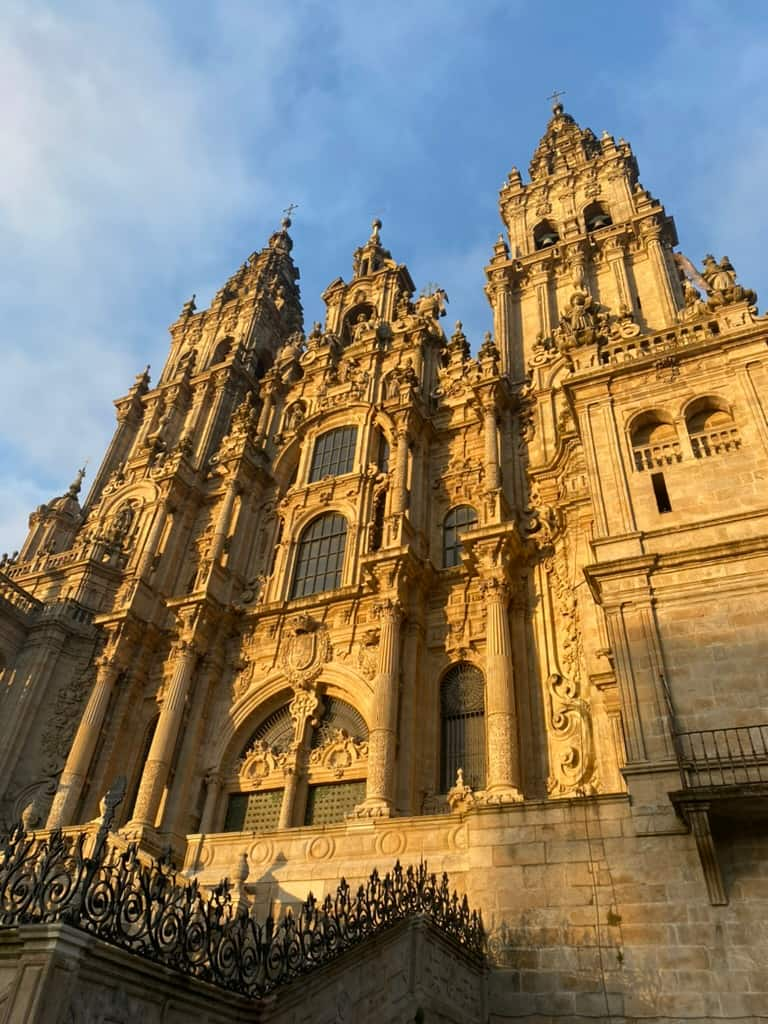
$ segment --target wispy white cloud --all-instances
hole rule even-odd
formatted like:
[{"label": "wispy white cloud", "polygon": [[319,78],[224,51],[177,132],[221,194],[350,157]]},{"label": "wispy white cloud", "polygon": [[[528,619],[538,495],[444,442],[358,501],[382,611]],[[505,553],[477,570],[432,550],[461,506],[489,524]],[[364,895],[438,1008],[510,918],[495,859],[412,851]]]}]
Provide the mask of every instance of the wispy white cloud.
[{"label": "wispy white cloud", "polygon": [[412,3],[237,0],[216,4],[136,1],[128,5],[92,0],[6,0],[0,49],[0,88],[5,99],[0,167],[0,343],[2,351],[0,551],[20,545],[28,510],[66,488],[77,464],[88,454],[98,461],[114,424],[111,399],[124,392],[145,362],[161,365],[167,349],[166,325],[192,290],[205,300],[252,249],[261,245],[289,201],[301,204],[293,227],[307,320],[321,316],[319,295],[330,279],[349,272],[351,250],[365,237],[372,214],[384,216],[383,239],[398,260],[408,262],[418,286],[434,279],[445,285],[451,297],[449,321],[462,318],[475,345],[490,322],[481,275],[497,232],[496,189],[512,163],[525,164],[547,119],[546,94],[558,84],[577,118],[632,140],[646,181],[677,217],[683,246],[694,259],[710,248],[730,254],[746,283],[755,285],[767,215],[763,195],[768,149],[758,130],[765,96],[768,16],[760,29],[719,2],[651,3],[632,13],[607,2],[585,28],[583,9],[483,0],[471,5],[416,0]]}]

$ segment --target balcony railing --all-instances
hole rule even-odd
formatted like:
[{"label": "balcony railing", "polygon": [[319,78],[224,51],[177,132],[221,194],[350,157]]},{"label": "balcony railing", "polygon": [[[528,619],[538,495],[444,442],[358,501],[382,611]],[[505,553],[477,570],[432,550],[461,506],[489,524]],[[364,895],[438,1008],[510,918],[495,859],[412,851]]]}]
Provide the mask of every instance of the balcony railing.
[{"label": "balcony railing", "polygon": [[682,455],[679,444],[676,440],[649,445],[638,445],[633,448],[633,452],[636,469],[639,471],[671,465],[682,461]]},{"label": "balcony railing", "polygon": [[733,427],[689,434],[693,453],[696,458],[701,458],[736,450],[741,447],[741,442],[737,428]]},{"label": "balcony railing", "polygon": [[685,732],[677,735],[678,748],[685,786],[689,789],[704,787],[742,786],[768,782],[768,724],[755,725]]}]

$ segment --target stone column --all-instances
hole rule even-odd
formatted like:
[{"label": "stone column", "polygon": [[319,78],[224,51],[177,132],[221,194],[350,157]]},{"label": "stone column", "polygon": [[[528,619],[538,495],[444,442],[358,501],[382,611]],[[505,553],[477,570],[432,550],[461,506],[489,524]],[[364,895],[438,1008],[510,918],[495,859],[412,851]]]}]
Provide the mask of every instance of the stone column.
[{"label": "stone column", "polygon": [[408,433],[406,427],[395,430],[396,449],[394,477],[391,510],[392,514],[403,514],[407,507],[408,492],[407,488],[408,472]]},{"label": "stone column", "polygon": [[375,613],[380,622],[380,632],[377,673],[374,684],[374,720],[369,736],[369,760],[366,799],[356,810],[357,816],[389,816],[393,810],[395,787],[395,770],[400,666],[399,658],[402,609],[398,602],[388,599],[375,606]]},{"label": "stone column", "polygon": [[121,662],[113,655],[100,659],[96,679],[60,778],[46,826],[50,829],[76,824],[75,816],[94,752],[103,728],[105,719],[115,685],[122,668]]},{"label": "stone column", "polygon": [[182,640],[178,642],[174,670],[158,721],[142,776],[132,818],[135,824],[153,827],[169,773],[198,655],[198,648],[190,640]]},{"label": "stone column", "polygon": [[204,805],[200,823],[198,829],[199,833],[204,834],[212,832],[216,825],[216,816],[217,806],[222,786],[222,776],[214,772],[210,772],[206,777],[206,793]]},{"label": "stone column", "polygon": [[166,503],[161,502],[156,509],[154,518],[147,541],[140,557],[137,574],[142,579],[147,581],[154,567],[154,560],[166,523],[166,519],[169,509]]},{"label": "stone column", "polygon": [[657,223],[643,229],[647,239],[648,254],[656,276],[661,306],[665,316],[665,324],[674,325],[677,321],[677,310],[673,295],[672,286],[661,240],[661,227]]},{"label": "stone column", "polygon": [[222,553],[231,521],[233,506],[240,489],[238,482],[233,478],[228,485],[217,520],[211,546],[210,555],[211,567],[216,565]]},{"label": "stone column", "polygon": [[496,408],[492,396],[488,396],[482,405],[483,415],[484,449],[486,486],[487,490],[498,490],[501,485],[501,476],[499,462],[498,441],[496,419]]},{"label": "stone column", "polygon": [[518,801],[523,799],[520,789],[520,766],[518,728],[515,700],[511,641],[508,617],[509,589],[503,580],[492,578],[481,583],[486,609],[486,706],[485,710],[488,769],[486,789],[499,802]]}]

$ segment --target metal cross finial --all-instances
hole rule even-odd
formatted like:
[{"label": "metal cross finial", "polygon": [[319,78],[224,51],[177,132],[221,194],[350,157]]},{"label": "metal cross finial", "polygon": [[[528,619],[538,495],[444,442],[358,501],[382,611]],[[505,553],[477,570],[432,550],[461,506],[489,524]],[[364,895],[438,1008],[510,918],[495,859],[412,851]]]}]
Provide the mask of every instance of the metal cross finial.
[{"label": "metal cross finial", "polygon": [[283,211],[283,213],[290,217],[292,216],[294,210],[298,208],[298,204],[290,203]]},{"label": "metal cross finial", "polygon": [[559,100],[560,97],[566,94],[565,91],[553,91],[553,93],[547,98],[553,102],[553,109],[560,105]]}]

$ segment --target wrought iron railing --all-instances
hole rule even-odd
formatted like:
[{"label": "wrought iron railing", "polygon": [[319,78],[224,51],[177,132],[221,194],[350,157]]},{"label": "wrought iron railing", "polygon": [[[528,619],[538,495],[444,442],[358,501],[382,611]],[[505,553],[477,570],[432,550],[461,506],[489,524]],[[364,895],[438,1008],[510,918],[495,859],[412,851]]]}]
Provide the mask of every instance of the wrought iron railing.
[{"label": "wrought iron railing", "polygon": [[311,894],[296,914],[288,908],[279,920],[255,921],[239,898],[235,906],[227,880],[207,895],[196,882],[181,881],[167,859],[142,863],[135,843],[122,850],[109,844],[104,826],[97,836],[63,834],[60,830],[38,837],[19,828],[0,838],[0,928],[33,923],[64,922],[124,950],[241,995],[257,998],[329,961],[350,948],[414,915],[425,915],[476,959],[484,957],[485,941],[480,915],[470,910],[467,899],[450,892],[446,873],[439,881],[424,863],[403,870],[399,862],[383,878],[375,870],[354,895],[343,878],[333,896],[329,894],[320,904]]},{"label": "wrought iron railing", "polygon": [[678,749],[686,788],[732,786],[768,782],[768,724],[683,732],[677,735]]}]

